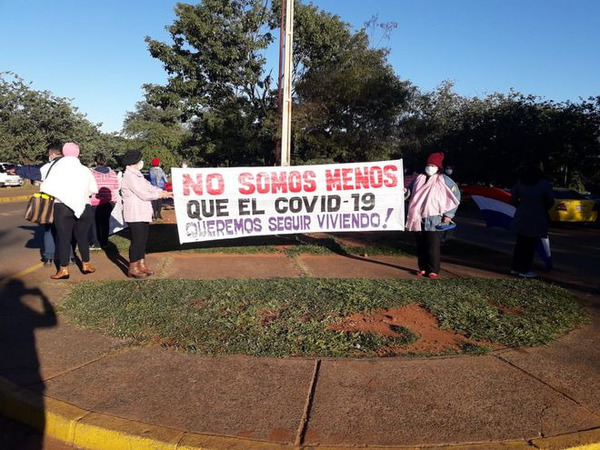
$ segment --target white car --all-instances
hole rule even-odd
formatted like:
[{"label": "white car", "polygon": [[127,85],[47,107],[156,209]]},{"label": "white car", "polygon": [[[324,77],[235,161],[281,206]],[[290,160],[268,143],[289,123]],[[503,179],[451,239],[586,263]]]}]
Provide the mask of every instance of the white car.
[{"label": "white car", "polygon": [[16,175],[12,175],[7,173],[7,169],[14,167],[14,164],[7,163],[3,162],[0,162],[0,187],[13,186],[21,186],[23,182],[22,178]]}]

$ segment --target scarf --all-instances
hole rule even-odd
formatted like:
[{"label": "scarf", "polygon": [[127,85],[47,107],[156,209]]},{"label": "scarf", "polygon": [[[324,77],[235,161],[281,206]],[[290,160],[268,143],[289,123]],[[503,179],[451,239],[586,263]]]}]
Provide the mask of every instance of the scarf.
[{"label": "scarf", "polygon": [[440,216],[458,206],[459,203],[449,187],[448,187],[442,174],[436,174],[430,177],[422,174],[416,178],[408,210],[406,229],[409,231],[421,231],[422,227],[421,223],[424,218],[432,216]]}]

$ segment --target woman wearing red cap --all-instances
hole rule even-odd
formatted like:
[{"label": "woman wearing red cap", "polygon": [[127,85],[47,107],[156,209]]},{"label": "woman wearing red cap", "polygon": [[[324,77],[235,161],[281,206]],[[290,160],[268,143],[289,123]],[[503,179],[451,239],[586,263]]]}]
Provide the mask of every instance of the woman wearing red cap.
[{"label": "woman wearing red cap", "polygon": [[429,154],[423,174],[418,175],[406,192],[406,197],[409,201],[406,230],[416,232],[416,239],[418,258],[418,269],[417,276],[437,279],[440,269],[440,252],[441,236],[444,226],[451,223],[460,202],[460,191],[457,185],[449,176],[442,173],[444,156],[442,152]]},{"label": "woman wearing red cap", "polygon": [[[151,161],[151,167],[149,173],[150,181],[152,185],[164,190],[167,178],[165,173],[160,166],[160,158],[153,158]],[[152,200],[153,214],[153,219],[162,219],[162,199]]]}]

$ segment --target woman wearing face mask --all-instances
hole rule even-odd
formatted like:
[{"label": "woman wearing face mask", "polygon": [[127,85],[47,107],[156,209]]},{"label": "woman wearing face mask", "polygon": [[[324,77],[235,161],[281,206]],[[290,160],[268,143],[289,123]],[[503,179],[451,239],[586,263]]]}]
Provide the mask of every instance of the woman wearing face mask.
[{"label": "woman wearing face mask", "polygon": [[424,173],[419,175],[405,192],[409,201],[406,227],[407,231],[415,231],[418,257],[418,268],[417,276],[434,279],[438,278],[440,267],[440,253],[441,235],[443,231],[439,227],[452,221],[460,202],[460,191],[455,182],[447,175],[442,173],[444,156],[442,152],[430,154],[427,160]]},{"label": "woman wearing face mask", "polygon": [[122,181],[123,217],[130,227],[131,237],[131,242],[129,250],[129,265],[128,276],[135,278],[145,278],[155,273],[145,265],[145,255],[150,223],[153,215],[152,200],[163,198],[172,197],[172,194],[152,185],[146,180],[141,172],[143,166],[142,153],[136,150],[129,150],[122,159],[122,163],[126,166]]}]

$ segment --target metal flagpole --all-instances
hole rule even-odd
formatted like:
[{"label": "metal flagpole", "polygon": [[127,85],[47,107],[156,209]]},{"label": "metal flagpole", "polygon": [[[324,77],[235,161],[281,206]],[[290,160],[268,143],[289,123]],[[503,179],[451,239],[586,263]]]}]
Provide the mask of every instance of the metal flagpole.
[{"label": "metal flagpole", "polygon": [[290,166],[291,122],[292,96],[291,94],[292,86],[292,76],[293,34],[293,12],[294,0],[287,0],[285,5],[286,9],[285,22],[285,54],[284,71],[283,75],[284,79],[282,116],[281,158],[281,166]]}]

